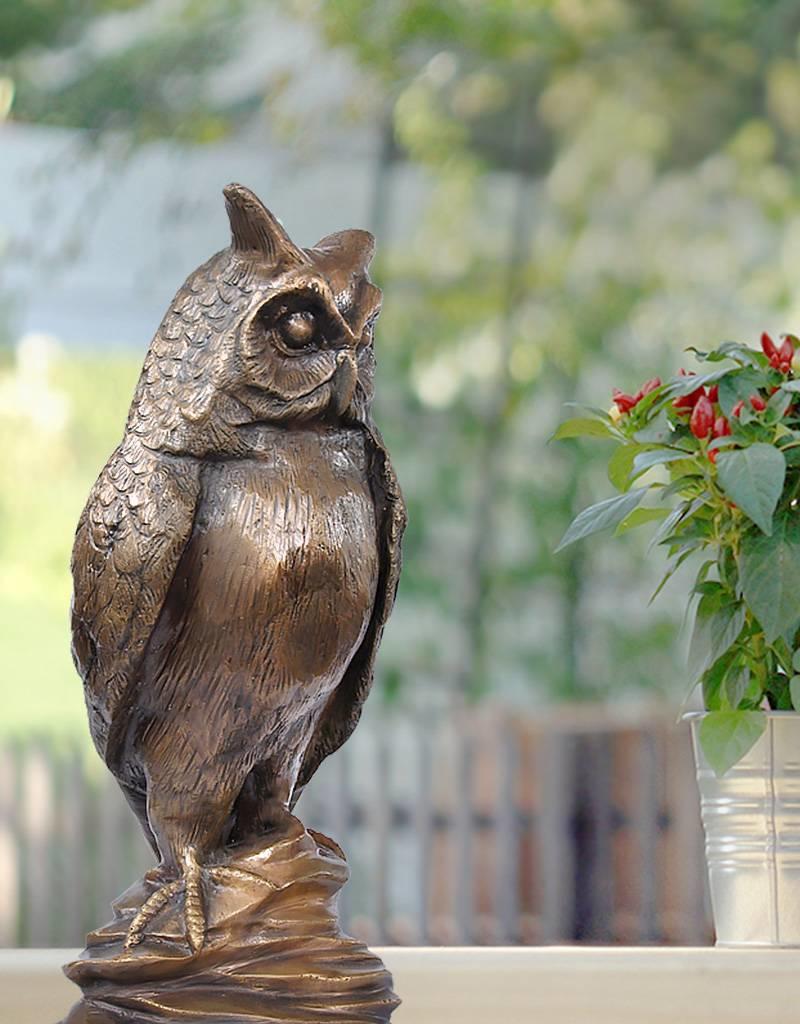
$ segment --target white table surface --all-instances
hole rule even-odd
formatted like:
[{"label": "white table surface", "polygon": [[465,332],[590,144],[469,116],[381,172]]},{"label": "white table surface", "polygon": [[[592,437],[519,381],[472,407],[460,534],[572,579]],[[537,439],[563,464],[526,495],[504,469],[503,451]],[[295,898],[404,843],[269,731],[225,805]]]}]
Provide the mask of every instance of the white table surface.
[{"label": "white table surface", "polygon": [[[800,1023],[800,950],[729,950],[674,948],[521,947],[507,948],[389,948],[376,949],[394,975],[395,988],[404,1002],[392,1017],[392,1024],[595,1024],[773,1024]],[[0,1024],[55,1024],[80,995],[61,973],[60,966],[77,955],[75,950],[0,950]]]}]

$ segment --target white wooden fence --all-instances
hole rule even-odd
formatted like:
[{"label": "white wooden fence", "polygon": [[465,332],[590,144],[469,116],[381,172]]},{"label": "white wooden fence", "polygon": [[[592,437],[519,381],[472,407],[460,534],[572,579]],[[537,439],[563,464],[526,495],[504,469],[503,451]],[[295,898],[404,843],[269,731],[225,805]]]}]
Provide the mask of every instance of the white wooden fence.
[{"label": "white wooden fence", "polygon": [[[701,836],[689,738],[670,713],[622,721],[590,709],[527,721],[499,714],[464,714],[432,726],[396,714],[368,719],[343,749],[325,764],[304,795],[299,812],[305,822],[340,840],[347,853],[352,875],[340,904],[345,928],[370,942],[409,944],[530,944],[577,941],[598,942],[703,944],[710,941]],[[152,865],[152,854],[114,781],[85,744],[42,737],[0,744],[0,946],[78,946],[86,931],[110,919],[109,902]]]}]

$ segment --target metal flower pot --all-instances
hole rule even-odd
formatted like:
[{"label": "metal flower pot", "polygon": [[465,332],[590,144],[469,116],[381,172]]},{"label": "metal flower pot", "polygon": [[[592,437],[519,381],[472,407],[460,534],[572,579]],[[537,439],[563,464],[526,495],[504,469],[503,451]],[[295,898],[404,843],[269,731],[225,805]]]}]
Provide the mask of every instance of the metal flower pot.
[{"label": "metal flower pot", "polygon": [[800,712],[769,712],[767,729],[748,754],[721,778],[717,778],[704,757],[697,738],[704,713],[686,715],[691,724],[706,843],[706,855],[712,906],[718,946],[753,946],[800,947]]}]

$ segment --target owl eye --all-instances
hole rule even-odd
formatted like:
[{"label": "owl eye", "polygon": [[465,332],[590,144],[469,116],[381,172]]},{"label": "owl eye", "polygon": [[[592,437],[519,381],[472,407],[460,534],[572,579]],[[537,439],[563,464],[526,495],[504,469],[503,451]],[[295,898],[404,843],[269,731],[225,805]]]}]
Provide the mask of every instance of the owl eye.
[{"label": "owl eye", "polygon": [[313,313],[306,311],[288,313],[280,319],[277,326],[283,343],[290,349],[301,349],[309,346],[314,340],[317,330],[316,318]]},{"label": "owl eye", "polygon": [[366,322],[362,331],[359,347],[363,347],[372,343],[375,326],[380,311],[376,310],[369,318]]}]

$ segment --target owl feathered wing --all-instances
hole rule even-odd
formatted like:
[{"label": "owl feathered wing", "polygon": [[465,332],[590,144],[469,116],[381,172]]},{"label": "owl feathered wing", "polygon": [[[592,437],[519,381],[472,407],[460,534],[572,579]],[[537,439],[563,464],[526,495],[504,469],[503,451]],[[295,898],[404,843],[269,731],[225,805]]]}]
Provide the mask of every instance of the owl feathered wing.
[{"label": "owl feathered wing", "polygon": [[370,483],[375,503],[379,554],[379,574],[373,611],[364,638],[351,660],[341,682],[330,698],[304,756],[293,800],[293,804],[324,759],[339,748],[350,736],[357,724],[373,681],[375,659],[384,628],[394,604],[401,568],[401,542],[406,523],[406,510],[401,491],[381,435],[373,425],[366,427]]},{"label": "owl feathered wing", "polygon": [[199,465],[196,460],[163,456],[146,448],[129,433],[109,460],[92,489],[77,528],[72,557],[73,591],[72,616],[73,659],[83,680],[91,733],[98,751],[115,774],[119,774],[140,667],[177,566],[192,531],[199,488]]},{"label": "owl feathered wing", "polygon": [[[83,681],[92,737],[100,754],[118,776],[122,774],[126,740],[142,662],[181,557],[192,532],[199,489],[199,463],[193,459],[165,457],[145,448],[129,434],[111,457],[92,490],[77,528],[72,561],[74,589],[72,611],[73,658]],[[347,741],[358,721],[373,681],[374,663],[383,630],[393,607],[401,566],[401,540],[406,521],[405,504],[385,447],[376,428],[367,429],[370,483],[375,502],[380,565],[373,610],[364,638],[325,709],[304,756],[297,784],[296,797],[326,757]]]}]

